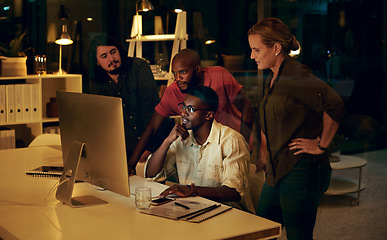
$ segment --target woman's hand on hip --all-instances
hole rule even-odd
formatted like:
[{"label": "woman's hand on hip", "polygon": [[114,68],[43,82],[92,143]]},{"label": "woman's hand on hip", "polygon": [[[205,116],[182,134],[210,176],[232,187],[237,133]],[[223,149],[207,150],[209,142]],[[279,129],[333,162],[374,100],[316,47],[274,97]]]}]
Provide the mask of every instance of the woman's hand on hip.
[{"label": "woman's hand on hip", "polygon": [[320,143],[320,138],[313,139],[301,138],[297,138],[292,140],[291,141],[288,145],[290,150],[295,150],[294,155],[305,153],[316,155],[319,155],[325,152],[318,147],[319,141]]}]

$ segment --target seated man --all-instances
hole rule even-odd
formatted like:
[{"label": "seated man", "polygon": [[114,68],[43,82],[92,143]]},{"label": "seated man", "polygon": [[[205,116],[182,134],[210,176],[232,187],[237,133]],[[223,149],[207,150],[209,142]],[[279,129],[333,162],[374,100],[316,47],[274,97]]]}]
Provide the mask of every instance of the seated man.
[{"label": "seated man", "polygon": [[179,185],[174,185],[161,193],[159,197],[164,197],[170,194],[177,194],[183,197],[196,195],[220,202],[232,202],[234,206],[253,213],[254,211],[249,191],[248,176],[250,157],[248,145],[243,136],[232,128],[222,125],[213,119],[218,107],[218,97],[215,91],[205,86],[200,86],[191,89],[188,93],[183,102],[178,104],[182,114],[182,124],[176,124],[168,136],[147,162],[145,176],[158,181],[162,181],[177,173]]}]

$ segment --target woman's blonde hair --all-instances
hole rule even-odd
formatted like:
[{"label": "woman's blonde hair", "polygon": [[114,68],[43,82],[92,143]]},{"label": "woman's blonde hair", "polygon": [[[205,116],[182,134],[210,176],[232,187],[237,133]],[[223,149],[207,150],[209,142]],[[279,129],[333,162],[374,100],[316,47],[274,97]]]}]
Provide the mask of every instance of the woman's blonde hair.
[{"label": "woman's blonde hair", "polygon": [[300,50],[301,46],[293,34],[291,34],[289,29],[287,25],[286,25],[280,20],[276,18],[272,18],[270,17],[263,20],[257,23],[248,31],[247,35],[259,34],[262,38],[264,44],[269,47],[273,47],[277,43],[282,46],[282,51],[288,54],[292,51]]}]

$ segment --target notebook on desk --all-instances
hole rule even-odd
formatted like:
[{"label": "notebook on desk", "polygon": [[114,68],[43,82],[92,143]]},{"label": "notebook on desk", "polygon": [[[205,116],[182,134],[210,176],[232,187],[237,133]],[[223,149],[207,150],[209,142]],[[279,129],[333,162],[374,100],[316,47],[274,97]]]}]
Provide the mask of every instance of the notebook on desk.
[{"label": "notebook on desk", "polygon": [[26,174],[29,175],[40,177],[61,177],[62,175],[63,170],[63,166],[40,166],[40,167],[30,170],[26,171]]},{"label": "notebook on desk", "polygon": [[193,214],[180,219],[183,220],[191,222],[198,223],[199,223],[216,216],[233,208],[230,206],[225,205],[221,204],[219,204],[211,208],[205,209],[194,214]]},{"label": "notebook on desk", "polygon": [[157,206],[151,206],[150,208],[145,210],[141,210],[142,213],[178,220],[183,220],[191,222],[199,223],[213,217],[218,215],[232,208],[231,206],[215,203],[204,203],[192,200],[179,199],[168,203]]}]

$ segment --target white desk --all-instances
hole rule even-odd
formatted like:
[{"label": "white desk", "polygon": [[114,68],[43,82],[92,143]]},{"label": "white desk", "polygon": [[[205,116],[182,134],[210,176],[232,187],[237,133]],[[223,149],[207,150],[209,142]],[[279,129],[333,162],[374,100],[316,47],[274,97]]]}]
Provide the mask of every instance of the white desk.
[{"label": "white desk", "polygon": [[74,192],[74,196],[90,194],[110,202],[108,204],[81,208],[72,208],[57,201],[55,197],[55,191],[47,197],[50,190],[60,179],[55,178],[33,177],[25,174],[26,170],[35,168],[44,164],[61,162],[61,152],[57,149],[46,147],[32,147],[14,150],[0,150],[0,168],[2,173],[0,177],[0,238],[6,239],[72,239],[147,239],[202,239],[268,239],[280,236],[280,224],[256,216],[236,209],[231,210],[199,224],[182,221],[177,221],[141,213],[135,208],[134,197],[127,198],[108,191],[100,191],[94,186],[87,183],[77,183]]}]

